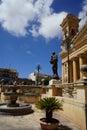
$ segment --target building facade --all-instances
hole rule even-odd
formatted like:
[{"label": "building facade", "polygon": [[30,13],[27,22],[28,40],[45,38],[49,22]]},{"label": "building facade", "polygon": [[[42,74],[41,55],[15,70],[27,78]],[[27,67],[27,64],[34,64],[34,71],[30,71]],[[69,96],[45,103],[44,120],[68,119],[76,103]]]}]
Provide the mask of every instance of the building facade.
[{"label": "building facade", "polygon": [[61,50],[60,55],[62,58],[62,83],[68,83],[75,82],[83,77],[83,75],[81,71],[80,72],[81,65],[86,64],[87,64],[87,20],[85,24],[79,32],[79,23],[81,19],[79,19],[73,15],[72,14],[68,14],[64,20],[63,21],[61,25],[63,33],[62,48],[62,52]]},{"label": "building facade", "polygon": [[2,81],[5,85],[6,84],[10,83],[11,85],[11,82],[17,79],[18,77],[18,72],[16,70],[4,68],[0,68],[0,84]]},{"label": "building facade", "polygon": [[37,83],[36,84],[37,80],[38,79],[40,83],[45,79],[49,79],[48,80],[52,79],[52,76],[51,75],[43,74],[39,73],[39,76],[38,73],[31,72],[33,73],[29,74],[29,80],[30,78],[33,82],[34,80],[36,85]]},{"label": "building facade", "polygon": [[19,78],[18,76],[18,72],[17,71],[13,69],[1,68],[0,69],[0,84],[7,85],[7,84],[12,85],[14,82],[15,80],[19,86],[20,84],[23,85],[32,85],[36,83],[30,79],[26,78]]}]

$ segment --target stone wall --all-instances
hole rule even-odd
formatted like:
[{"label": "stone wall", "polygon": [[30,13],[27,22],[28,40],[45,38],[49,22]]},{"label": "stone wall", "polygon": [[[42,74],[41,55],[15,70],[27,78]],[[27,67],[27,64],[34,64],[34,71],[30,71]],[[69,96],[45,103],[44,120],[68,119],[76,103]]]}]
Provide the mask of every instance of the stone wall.
[{"label": "stone wall", "polygon": [[87,110],[85,106],[87,104],[85,104],[82,102],[81,102],[78,100],[70,98],[62,97],[55,97],[57,98],[62,102],[63,106],[63,111],[60,111],[59,114],[71,121],[76,125],[78,126],[76,127],[78,127],[82,130],[87,130],[86,127],[86,122]]},{"label": "stone wall", "polygon": [[[35,103],[39,101],[41,97],[41,94],[44,93],[45,93],[45,89],[42,88],[44,87],[36,86],[24,85],[20,86],[18,85],[17,93],[18,91],[18,93],[22,92],[23,94],[23,96],[19,96],[18,98],[18,102],[33,103]],[[1,91],[0,96],[1,94],[0,98],[0,102],[5,103],[6,101],[7,103],[10,97],[9,96],[5,96],[4,93],[5,92],[9,91],[9,88],[12,86],[9,86],[5,85],[7,86],[3,86],[1,87]]]},{"label": "stone wall", "polygon": [[63,111],[59,111],[59,114],[71,121],[78,127],[82,130],[87,130],[87,85],[77,84],[73,87],[75,87],[77,91],[76,93],[77,93],[75,97],[71,98],[67,97],[63,97],[61,91],[59,91],[63,89],[60,86],[59,88],[52,85],[47,87],[47,89],[46,94],[42,95],[44,97],[48,97],[52,96],[51,97],[53,96],[57,98],[62,102],[63,106]]},{"label": "stone wall", "polygon": [[37,103],[41,98],[41,96],[40,95],[34,96],[32,95],[30,96],[26,95],[28,96],[23,96],[19,97],[18,101],[19,99],[19,102],[29,103],[34,104],[32,103]]}]

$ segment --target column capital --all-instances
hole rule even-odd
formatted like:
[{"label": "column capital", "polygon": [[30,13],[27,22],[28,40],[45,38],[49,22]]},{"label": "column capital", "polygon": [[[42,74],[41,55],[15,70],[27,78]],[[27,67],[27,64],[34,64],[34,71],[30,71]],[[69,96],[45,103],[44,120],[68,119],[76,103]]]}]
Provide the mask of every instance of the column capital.
[{"label": "column capital", "polygon": [[77,56],[83,58],[84,58],[85,54],[83,53],[82,53]]},{"label": "column capital", "polygon": [[74,57],[70,60],[75,61],[79,58],[78,57]]}]

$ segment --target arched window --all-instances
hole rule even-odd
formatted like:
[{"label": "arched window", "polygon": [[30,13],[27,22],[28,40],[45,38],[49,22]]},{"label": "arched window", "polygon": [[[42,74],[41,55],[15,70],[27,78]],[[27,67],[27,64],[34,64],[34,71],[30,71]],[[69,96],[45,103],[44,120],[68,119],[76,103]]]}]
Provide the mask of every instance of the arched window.
[{"label": "arched window", "polygon": [[71,29],[71,35],[74,36],[76,34],[75,29]]}]

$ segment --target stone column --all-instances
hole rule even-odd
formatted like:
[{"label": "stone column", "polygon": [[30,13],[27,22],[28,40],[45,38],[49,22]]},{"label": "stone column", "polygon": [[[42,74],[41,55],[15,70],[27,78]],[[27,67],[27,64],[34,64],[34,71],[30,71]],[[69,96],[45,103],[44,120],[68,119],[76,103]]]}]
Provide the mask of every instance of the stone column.
[{"label": "stone column", "polygon": [[77,70],[76,67],[77,69],[76,62],[76,58],[74,58],[73,61],[73,82],[76,82],[77,78]]},{"label": "stone column", "polygon": [[62,83],[64,83],[64,63],[62,63]]},{"label": "stone column", "polygon": [[[79,63],[81,68],[81,64],[82,66],[84,62],[83,59],[82,54],[79,58]],[[80,79],[82,79],[83,75],[81,71],[80,72]]]},{"label": "stone column", "polygon": [[73,63],[71,59],[70,64],[70,82],[73,82]]}]

